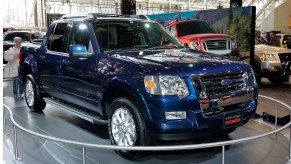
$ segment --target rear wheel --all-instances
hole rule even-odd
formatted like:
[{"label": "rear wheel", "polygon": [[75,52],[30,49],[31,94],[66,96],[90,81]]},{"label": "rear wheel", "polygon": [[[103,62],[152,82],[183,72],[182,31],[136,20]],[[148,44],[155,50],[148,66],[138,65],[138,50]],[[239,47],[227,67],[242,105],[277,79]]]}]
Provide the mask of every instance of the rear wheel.
[{"label": "rear wheel", "polygon": [[[148,146],[150,139],[148,130],[146,129],[145,122],[140,112],[137,107],[133,102],[126,98],[118,98],[114,100],[110,108],[108,128],[111,141],[112,145],[125,146]],[[120,150],[115,151],[126,159],[132,159],[136,157],[136,152],[132,151]]]},{"label": "rear wheel", "polygon": [[272,77],[268,77],[268,80],[273,83],[276,84],[281,84],[288,81],[289,77],[290,76],[270,76]]},{"label": "rear wheel", "polygon": [[42,95],[38,88],[34,79],[32,75],[28,74],[25,81],[25,98],[27,106],[29,107],[31,111],[36,112],[42,111],[45,108],[46,104],[43,99]]}]

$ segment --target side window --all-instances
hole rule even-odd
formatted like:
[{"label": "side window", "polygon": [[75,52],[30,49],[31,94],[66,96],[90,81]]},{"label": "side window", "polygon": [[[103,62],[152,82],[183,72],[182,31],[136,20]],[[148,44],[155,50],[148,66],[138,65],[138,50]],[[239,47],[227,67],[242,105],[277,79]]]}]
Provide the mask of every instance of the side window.
[{"label": "side window", "polygon": [[64,52],[63,44],[64,40],[65,33],[67,28],[67,23],[60,23],[56,25],[53,31],[50,35],[48,41],[47,48],[52,51],[63,52]]},{"label": "side window", "polygon": [[168,29],[172,36],[176,36],[176,31],[174,26],[172,26],[169,28]]},{"label": "side window", "polygon": [[36,39],[36,38],[35,34],[31,34],[31,40]]},{"label": "side window", "polygon": [[52,25],[53,27],[52,26],[53,30],[51,30],[49,36],[48,34],[48,38],[46,43],[46,47],[49,51],[51,48],[50,49],[51,45],[51,44],[53,37],[53,33],[56,25]]},{"label": "side window", "polygon": [[93,49],[90,40],[87,27],[85,24],[81,23],[79,24],[74,24],[70,33],[69,41],[69,45],[67,49],[67,52],[69,52],[69,49],[71,45],[82,45],[86,46],[88,53],[93,53]]}]

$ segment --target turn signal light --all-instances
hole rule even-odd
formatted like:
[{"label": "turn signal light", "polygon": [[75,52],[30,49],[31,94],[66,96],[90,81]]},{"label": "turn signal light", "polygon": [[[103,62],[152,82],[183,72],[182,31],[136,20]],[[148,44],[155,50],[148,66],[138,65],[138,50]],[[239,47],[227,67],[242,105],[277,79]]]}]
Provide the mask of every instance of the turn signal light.
[{"label": "turn signal light", "polygon": [[152,81],[146,81],[145,85],[146,85],[147,88],[156,88],[155,83]]},{"label": "turn signal light", "polygon": [[267,59],[265,55],[266,54],[260,54],[260,57],[261,61],[266,61]]}]

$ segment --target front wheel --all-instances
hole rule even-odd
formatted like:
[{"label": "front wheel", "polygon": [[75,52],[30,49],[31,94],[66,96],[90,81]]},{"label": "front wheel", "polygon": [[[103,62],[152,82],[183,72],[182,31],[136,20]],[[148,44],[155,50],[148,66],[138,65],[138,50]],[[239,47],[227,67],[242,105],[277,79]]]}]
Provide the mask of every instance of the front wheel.
[{"label": "front wheel", "polygon": [[[111,141],[112,145],[125,146],[148,146],[150,139],[148,130],[146,129],[145,122],[138,108],[133,102],[126,98],[118,98],[114,100],[110,108],[108,128]],[[135,157],[135,152],[132,151],[118,150],[117,153],[126,158],[131,159]]]},{"label": "front wheel", "polygon": [[25,83],[25,97],[26,103],[30,110],[34,112],[39,112],[43,110],[45,108],[46,104],[43,99],[42,95],[38,88],[34,79],[32,75],[28,75],[26,78]]}]

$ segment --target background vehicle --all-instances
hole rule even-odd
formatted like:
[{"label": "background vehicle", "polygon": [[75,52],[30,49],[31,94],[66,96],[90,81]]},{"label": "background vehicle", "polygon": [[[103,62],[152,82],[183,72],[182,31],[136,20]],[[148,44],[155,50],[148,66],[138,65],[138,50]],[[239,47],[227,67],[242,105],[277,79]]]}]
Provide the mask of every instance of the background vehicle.
[{"label": "background vehicle", "polygon": [[284,34],[280,33],[275,35],[280,39],[281,46],[282,48],[286,48],[291,49],[291,34]]},{"label": "background vehicle", "polygon": [[166,27],[170,32],[173,36],[177,37],[181,42],[186,43],[189,47],[199,51],[208,52],[229,57],[236,57],[239,55],[238,50],[237,43],[234,37],[224,34],[220,34],[214,33],[214,32],[209,25],[205,21],[192,19],[193,20],[187,20],[176,22],[170,24]]},{"label": "background vehicle", "polygon": [[[23,43],[27,43],[31,42],[35,39],[38,39],[42,37],[39,35],[41,34],[30,31],[26,31],[12,29],[5,32],[3,36],[3,52],[8,50],[9,48],[14,46],[14,37],[21,37]],[[7,62],[3,57],[3,64],[7,64]]]},{"label": "background vehicle", "polygon": [[276,83],[279,84],[284,82],[288,82],[289,78],[289,76],[291,73],[291,50],[289,49],[284,48],[265,45],[257,44],[259,45],[255,45],[255,63],[253,66],[254,71],[256,75],[257,82],[260,83],[262,77],[265,77],[269,79],[272,83]]},{"label": "background vehicle", "polygon": [[[33,112],[42,111],[47,103],[68,111],[80,117],[97,124],[107,125],[112,144],[123,146],[146,146],[152,144],[154,140],[174,140],[189,139],[209,135],[228,134],[246,122],[255,115],[257,104],[258,88],[250,65],[221,58],[216,55],[193,50],[185,49],[183,45],[156,22],[133,18],[97,16],[93,14],[93,17],[82,19],[70,19],[55,21],[49,28],[44,41],[41,46],[33,44],[22,47],[19,77],[25,85],[25,99],[28,106]],[[120,154],[126,157],[132,157],[132,152],[119,151]]]}]

